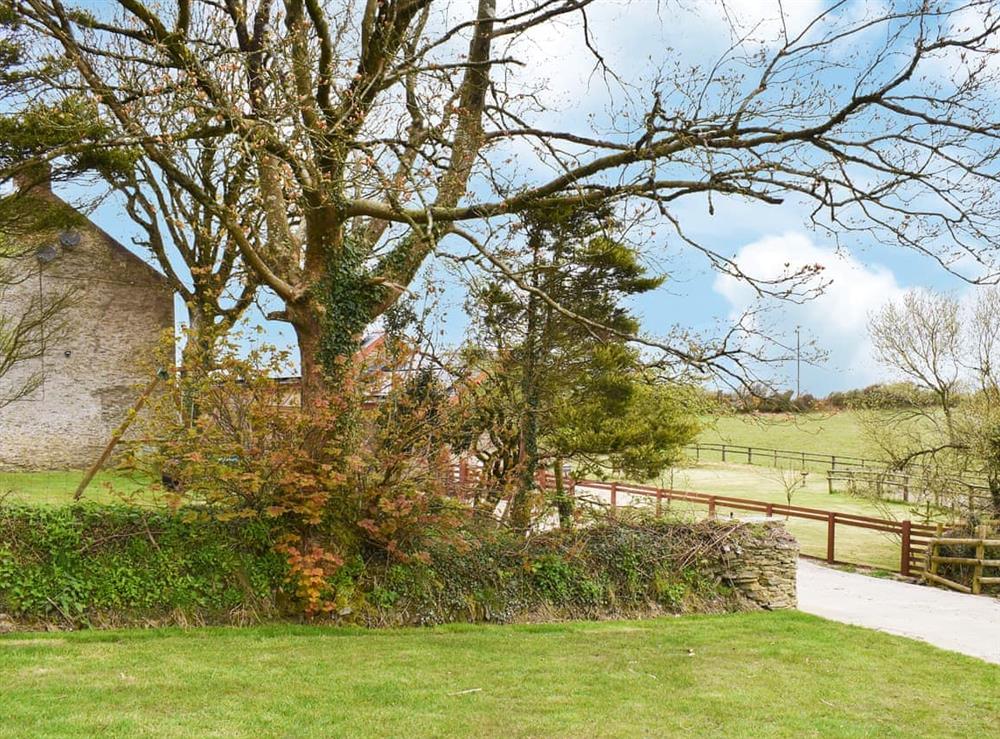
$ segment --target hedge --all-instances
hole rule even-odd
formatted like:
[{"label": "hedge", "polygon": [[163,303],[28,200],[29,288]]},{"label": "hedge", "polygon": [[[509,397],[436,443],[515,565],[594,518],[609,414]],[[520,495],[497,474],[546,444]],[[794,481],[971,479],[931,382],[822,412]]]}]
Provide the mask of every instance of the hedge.
[{"label": "hedge", "polygon": [[[722,542],[737,546],[739,537],[755,535],[752,527],[736,526],[720,533],[725,524],[646,520],[623,522],[610,520],[567,532],[549,532],[524,539],[489,524],[463,531],[464,546],[442,543],[429,546],[426,561],[392,562],[376,550],[347,562],[333,579],[338,601],[334,620],[376,626],[472,621],[504,622],[734,610],[750,606],[710,573]],[[205,520],[180,512],[88,504],[69,507],[0,506],[0,628],[65,628],[176,624],[235,624],[297,618],[285,593],[286,566],[282,555],[274,553],[267,523]]]}]

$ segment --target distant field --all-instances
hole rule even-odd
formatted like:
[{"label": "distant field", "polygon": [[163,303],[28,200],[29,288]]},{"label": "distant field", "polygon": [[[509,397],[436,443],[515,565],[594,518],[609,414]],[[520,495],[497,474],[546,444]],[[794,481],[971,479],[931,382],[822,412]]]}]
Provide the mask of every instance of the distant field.
[{"label": "distant field", "polygon": [[736,415],[723,417],[711,423],[699,437],[699,442],[722,443],[747,446],[871,458],[879,458],[879,450],[871,448],[862,434],[857,415],[849,410],[835,413]]}]

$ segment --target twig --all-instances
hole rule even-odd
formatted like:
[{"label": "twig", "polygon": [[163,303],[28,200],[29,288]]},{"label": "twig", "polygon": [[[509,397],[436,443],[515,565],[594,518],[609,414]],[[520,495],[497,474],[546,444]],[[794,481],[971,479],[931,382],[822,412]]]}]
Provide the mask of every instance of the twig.
[{"label": "twig", "polygon": [[471,688],[473,689],[468,689],[456,692],[450,693],[449,696],[457,696],[470,694],[475,693],[482,692],[483,688]]}]

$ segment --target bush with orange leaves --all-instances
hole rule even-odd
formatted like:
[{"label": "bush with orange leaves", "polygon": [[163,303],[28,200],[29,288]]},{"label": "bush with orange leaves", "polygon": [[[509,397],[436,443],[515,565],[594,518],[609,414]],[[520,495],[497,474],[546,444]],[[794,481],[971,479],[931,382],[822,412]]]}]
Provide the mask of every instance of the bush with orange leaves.
[{"label": "bush with orange leaves", "polygon": [[[288,356],[265,346],[242,351],[234,338],[220,342],[211,361],[198,363],[203,369],[178,368],[165,382],[166,390],[154,396],[137,441],[130,442],[124,465],[147,472],[157,479],[165,501],[182,515],[228,521],[263,520],[269,523],[275,549],[287,557],[289,597],[308,618],[338,610],[338,572],[347,560],[426,561],[428,542],[460,542],[459,530],[468,510],[445,495],[449,455],[440,434],[451,408],[431,374],[395,373],[387,384],[385,374],[361,367],[345,369],[338,394],[305,411],[299,407],[296,383],[281,378],[289,373]],[[378,385],[378,402],[371,401]]]}]

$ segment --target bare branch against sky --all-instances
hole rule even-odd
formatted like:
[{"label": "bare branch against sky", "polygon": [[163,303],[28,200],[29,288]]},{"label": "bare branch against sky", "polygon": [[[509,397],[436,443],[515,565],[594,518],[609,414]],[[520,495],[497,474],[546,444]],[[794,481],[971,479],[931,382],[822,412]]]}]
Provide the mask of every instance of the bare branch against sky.
[{"label": "bare branch against sky", "polygon": [[[821,264],[792,264],[777,273],[759,273],[733,258],[731,245],[698,237],[687,227],[692,205],[713,213],[720,203],[738,200],[765,211],[787,201],[801,202],[813,227],[847,249],[862,241],[911,250],[968,281],[994,281],[998,273],[998,42],[1000,18],[990,0],[802,3],[815,10],[815,18],[746,27],[737,18],[742,2],[721,3],[730,24],[728,47],[694,64],[687,54],[664,47],[643,73],[612,66],[601,42],[609,29],[594,21],[604,5],[590,0],[435,2],[428,0],[227,0],[184,0],[166,5],[124,0],[93,7],[54,0],[5,0],[17,22],[7,30],[30,48],[19,84],[8,85],[5,106],[23,111],[30,101],[84,97],[104,123],[100,146],[129,148],[161,180],[216,219],[248,271],[283,303],[273,317],[291,323],[298,338],[307,393],[356,334],[393,304],[431,258],[448,245],[502,275],[499,249],[515,216],[540,205],[611,206],[625,224],[642,224],[669,236],[640,238],[647,257],[671,250],[699,255],[708,268],[750,287],[756,295],[801,301],[823,288]],[[533,64],[534,50],[560,36],[568,54],[561,64],[592,67],[593,114],[552,126],[557,105]],[[728,344],[740,332],[726,329],[724,342],[646,338],[670,360],[740,380],[758,358],[754,342]],[[253,169],[240,200],[231,203],[206,186],[188,152],[207,146]],[[59,165],[96,142],[68,141],[39,154]],[[667,27],[677,4],[657,5]]]}]

